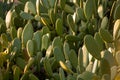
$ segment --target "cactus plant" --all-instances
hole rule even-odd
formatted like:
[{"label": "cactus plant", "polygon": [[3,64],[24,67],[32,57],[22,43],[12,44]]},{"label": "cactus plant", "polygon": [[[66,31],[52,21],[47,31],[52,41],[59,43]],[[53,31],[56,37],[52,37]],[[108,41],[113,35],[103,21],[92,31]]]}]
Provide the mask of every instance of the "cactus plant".
[{"label": "cactus plant", "polygon": [[[120,58],[119,55],[120,51],[119,42],[120,44],[119,35],[119,27],[120,22],[119,18],[120,2],[119,0],[65,0],[20,0],[17,4],[11,0],[2,0],[0,3],[0,13],[2,16],[0,14],[0,80],[48,80],[46,79],[55,80],[119,80],[120,73],[119,72],[120,68],[119,67],[120,61],[119,63]],[[3,11],[2,7],[7,4],[9,8]]]}]

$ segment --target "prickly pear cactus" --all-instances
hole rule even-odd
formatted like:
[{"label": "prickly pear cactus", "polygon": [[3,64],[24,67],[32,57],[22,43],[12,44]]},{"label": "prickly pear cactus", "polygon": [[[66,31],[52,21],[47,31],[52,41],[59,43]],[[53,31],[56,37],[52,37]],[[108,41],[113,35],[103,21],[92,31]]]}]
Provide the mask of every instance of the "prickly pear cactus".
[{"label": "prickly pear cactus", "polygon": [[0,80],[120,80],[120,45],[120,14],[119,16],[120,8],[120,0],[0,0]]}]

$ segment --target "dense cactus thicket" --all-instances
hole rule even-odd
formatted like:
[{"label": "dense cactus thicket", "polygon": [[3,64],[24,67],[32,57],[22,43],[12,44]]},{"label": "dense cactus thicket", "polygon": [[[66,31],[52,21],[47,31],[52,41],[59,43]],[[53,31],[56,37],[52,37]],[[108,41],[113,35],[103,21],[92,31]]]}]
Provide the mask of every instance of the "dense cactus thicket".
[{"label": "dense cactus thicket", "polygon": [[20,1],[14,0],[0,0],[0,80],[120,80],[120,22],[120,0],[18,0]]}]

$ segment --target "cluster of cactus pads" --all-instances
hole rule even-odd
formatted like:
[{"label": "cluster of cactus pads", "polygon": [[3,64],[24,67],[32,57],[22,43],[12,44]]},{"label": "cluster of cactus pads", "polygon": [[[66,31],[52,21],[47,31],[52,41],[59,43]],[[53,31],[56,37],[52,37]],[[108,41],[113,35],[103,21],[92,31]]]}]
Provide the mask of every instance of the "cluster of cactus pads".
[{"label": "cluster of cactus pads", "polygon": [[1,0],[0,3],[0,80],[120,80],[120,23],[120,0],[20,0],[16,2],[13,0]]}]

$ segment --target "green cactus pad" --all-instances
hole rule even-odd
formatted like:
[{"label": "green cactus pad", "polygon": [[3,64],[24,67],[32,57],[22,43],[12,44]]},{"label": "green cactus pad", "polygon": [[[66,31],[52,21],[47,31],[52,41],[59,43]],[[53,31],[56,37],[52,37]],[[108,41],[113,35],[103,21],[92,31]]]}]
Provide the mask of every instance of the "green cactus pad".
[{"label": "green cactus pad", "polygon": [[33,27],[31,23],[29,21],[25,26],[23,30],[22,34],[21,38],[22,36],[22,43],[25,48],[26,45],[28,40],[32,39],[33,35]]},{"label": "green cactus pad", "polygon": [[49,63],[49,59],[45,58],[44,61],[44,66],[46,73],[50,76],[54,75],[53,74],[53,73],[50,62]]},{"label": "green cactus pad", "polygon": [[70,50],[69,57],[69,59],[73,67],[76,69],[78,64],[78,61],[76,52],[74,50]]},{"label": "green cactus pad", "polygon": [[61,19],[59,17],[56,21],[56,25],[55,26],[57,34],[61,36],[63,35],[63,23]]},{"label": "green cactus pad", "polygon": [[53,52],[53,53],[55,57],[58,62],[61,61],[65,62],[64,54],[63,53],[61,49],[61,47],[60,49],[58,46],[54,47]]},{"label": "green cactus pad", "polygon": [[89,53],[90,51],[90,54],[94,57],[99,60],[101,59],[100,50],[97,43],[94,38],[90,35],[86,35],[84,39],[84,43],[88,51]]},{"label": "green cactus pad", "polygon": [[113,38],[111,34],[110,35],[109,31],[101,28],[99,31],[99,33],[102,38],[105,42],[109,43],[113,42]]},{"label": "green cactus pad", "polygon": [[28,40],[27,42],[26,49],[27,47],[27,52],[30,58],[31,57],[34,55],[34,46],[35,48],[33,40]]},{"label": "green cactus pad", "polygon": [[92,17],[94,5],[93,7],[93,0],[92,1],[90,0],[86,0],[86,2],[84,10],[85,16],[87,19],[88,20]]},{"label": "green cactus pad", "polygon": [[29,12],[29,11],[34,14],[36,14],[36,10],[34,5],[31,1],[27,1],[25,5],[25,9],[24,10],[25,12]]}]

